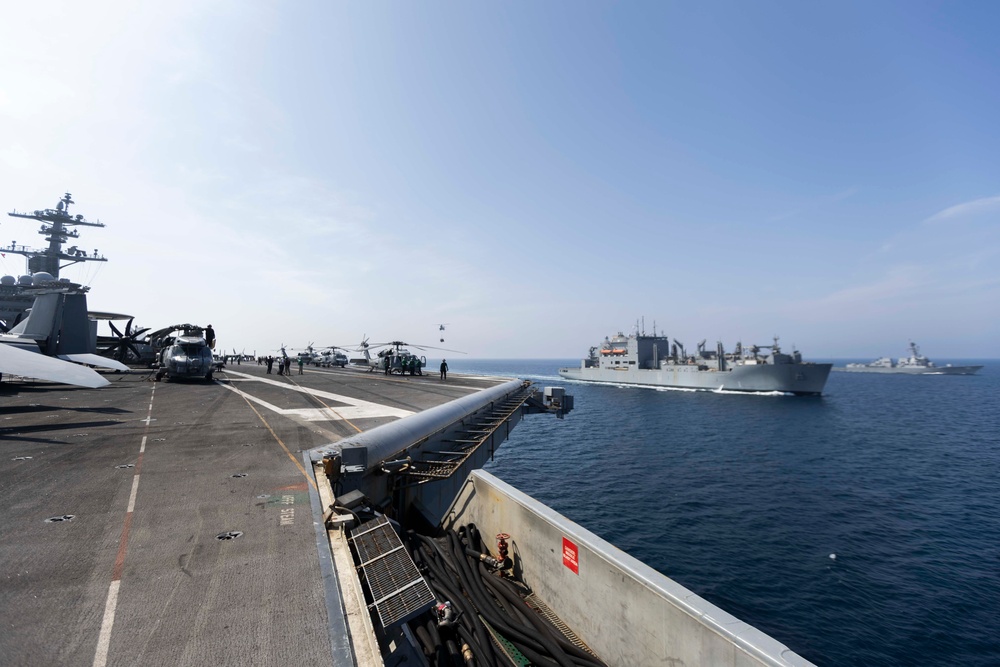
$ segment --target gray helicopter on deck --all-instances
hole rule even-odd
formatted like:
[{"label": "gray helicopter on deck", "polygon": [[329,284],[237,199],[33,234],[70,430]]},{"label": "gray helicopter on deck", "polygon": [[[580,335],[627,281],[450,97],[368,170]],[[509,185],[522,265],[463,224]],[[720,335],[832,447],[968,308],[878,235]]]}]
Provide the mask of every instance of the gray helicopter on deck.
[{"label": "gray helicopter on deck", "polygon": [[321,350],[314,361],[315,365],[322,367],[335,367],[345,368],[350,361],[344,352],[348,350],[339,346],[330,346]]},{"label": "gray helicopter on deck", "polygon": [[[422,369],[428,365],[426,356],[413,353],[408,348],[412,347],[420,351],[431,350],[444,351],[459,354],[467,354],[462,351],[403,342],[398,340],[384,343],[369,344],[365,336],[357,351],[361,352],[365,357],[351,360],[352,364],[368,368],[369,372],[382,369],[386,374],[407,375],[423,375]],[[383,348],[376,353],[376,357],[372,358],[371,351]]]},{"label": "gray helicopter on deck", "polygon": [[158,382],[162,379],[195,378],[203,379],[208,382],[213,381],[213,374],[218,366],[208,342],[205,337],[205,328],[189,324],[179,324],[161,329],[150,335],[154,345],[158,350],[159,365],[155,378]]}]

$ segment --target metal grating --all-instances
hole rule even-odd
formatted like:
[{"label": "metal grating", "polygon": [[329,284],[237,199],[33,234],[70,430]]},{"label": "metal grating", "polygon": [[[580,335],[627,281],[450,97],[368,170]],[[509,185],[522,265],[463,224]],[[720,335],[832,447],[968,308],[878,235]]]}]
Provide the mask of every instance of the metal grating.
[{"label": "metal grating", "polygon": [[382,626],[387,628],[410,619],[434,606],[435,598],[428,585],[419,572],[387,518],[382,516],[361,525],[352,532],[350,538],[354,545],[361,571],[372,595],[373,603]]},{"label": "metal grating", "polygon": [[436,456],[443,452],[428,451],[422,455],[426,458],[414,462],[406,472],[409,477],[419,480],[417,484],[431,480],[448,478],[465,463],[469,456],[492,437],[531,396],[529,388],[526,384],[498,406],[494,407],[490,415],[482,417],[461,433],[468,437],[449,440],[447,442],[459,445],[461,451],[446,453],[453,454],[458,458],[450,460],[429,460],[425,457]]},{"label": "metal grating", "polygon": [[597,654],[576,635],[571,628],[567,625],[541,600],[532,593],[524,598],[529,607],[536,611],[539,615],[546,619],[555,629],[562,633],[566,639],[579,648],[598,658]]}]

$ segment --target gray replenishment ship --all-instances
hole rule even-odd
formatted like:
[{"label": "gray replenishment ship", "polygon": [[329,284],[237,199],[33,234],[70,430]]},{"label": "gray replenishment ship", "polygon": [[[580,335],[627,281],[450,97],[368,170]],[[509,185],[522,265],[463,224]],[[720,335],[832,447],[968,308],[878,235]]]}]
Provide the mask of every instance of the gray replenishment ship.
[{"label": "gray replenishment ship", "polygon": [[877,373],[914,374],[921,375],[927,374],[940,375],[971,375],[982,369],[983,365],[954,366],[950,364],[943,366],[938,366],[920,353],[919,348],[914,342],[910,341],[909,346],[910,356],[906,358],[899,358],[897,362],[888,357],[882,357],[870,363],[849,363],[843,368],[834,369],[839,371]]},{"label": "gray replenishment ship", "polygon": [[591,347],[588,357],[582,360],[579,368],[560,368],[559,375],[568,379],[619,384],[648,385],[678,389],[764,393],[775,392],[803,395],[821,395],[833,364],[803,362],[799,352],[782,353],[776,336],[772,345],[744,347],[739,342],[734,352],[726,352],[720,341],[714,350],[706,349],[704,340],[699,344],[696,353],[689,355],[681,343],[664,335],[657,335],[654,330],[653,336],[638,332],[628,336],[620,332],[597,346]]}]

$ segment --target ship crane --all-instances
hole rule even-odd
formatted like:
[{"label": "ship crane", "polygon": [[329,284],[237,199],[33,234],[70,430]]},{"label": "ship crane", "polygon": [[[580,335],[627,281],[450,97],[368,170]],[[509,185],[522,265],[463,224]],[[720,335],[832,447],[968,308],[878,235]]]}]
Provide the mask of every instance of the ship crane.
[{"label": "ship crane", "polygon": [[773,344],[769,345],[754,345],[753,348],[754,350],[765,349],[770,349],[776,354],[780,354],[780,348],[778,343],[779,337],[774,335],[773,340]]}]

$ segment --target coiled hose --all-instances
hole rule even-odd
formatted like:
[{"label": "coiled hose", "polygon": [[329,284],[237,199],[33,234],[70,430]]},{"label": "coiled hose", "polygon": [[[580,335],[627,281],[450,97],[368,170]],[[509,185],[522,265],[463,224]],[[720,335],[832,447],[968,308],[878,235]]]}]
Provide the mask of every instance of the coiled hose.
[{"label": "coiled hose", "polygon": [[[541,667],[605,667],[601,661],[570,642],[553,626],[525,603],[514,583],[491,573],[478,556],[485,553],[480,535],[473,523],[434,539],[409,530],[404,537],[411,556],[440,600],[448,600],[459,614],[453,625],[438,627],[434,611],[412,622],[424,653],[432,667],[449,667],[453,665],[496,667],[509,664],[509,660],[496,650],[486,624],[510,643],[534,665]],[[463,653],[462,644],[470,650]]]}]

